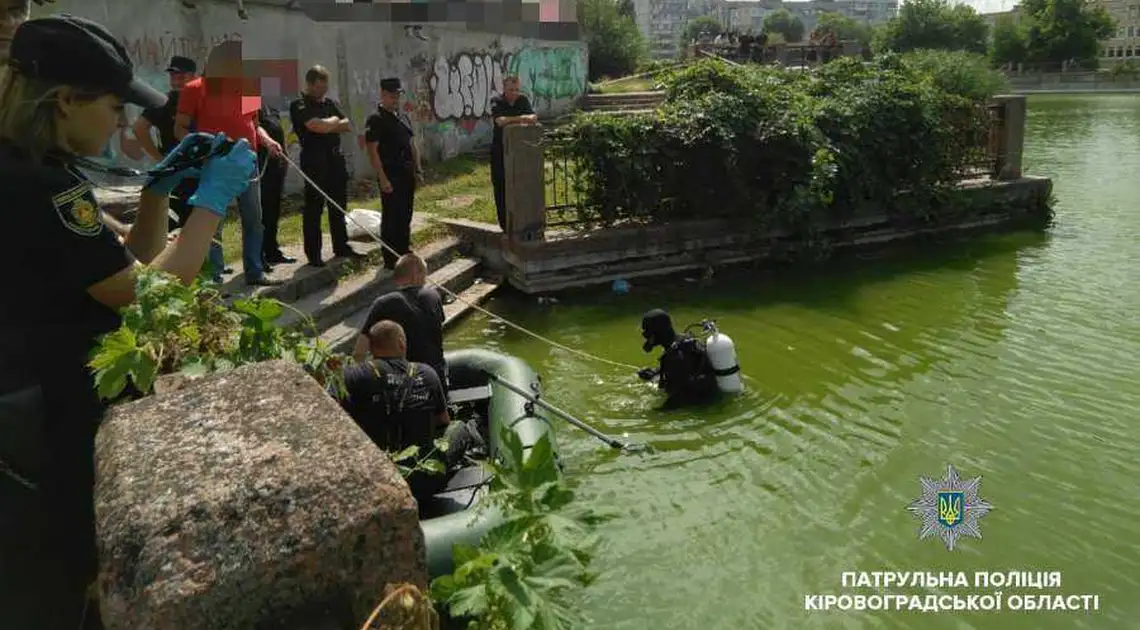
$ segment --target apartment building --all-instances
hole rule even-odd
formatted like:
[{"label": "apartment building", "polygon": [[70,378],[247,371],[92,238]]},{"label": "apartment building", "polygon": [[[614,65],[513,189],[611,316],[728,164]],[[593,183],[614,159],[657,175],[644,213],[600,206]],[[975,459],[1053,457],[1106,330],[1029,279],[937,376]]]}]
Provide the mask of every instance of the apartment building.
[{"label": "apartment building", "polygon": [[1117,31],[1114,36],[1102,42],[1101,47],[1101,61],[1105,66],[1130,60],[1140,63],[1140,0],[1102,0],[1102,4],[1117,21]]}]

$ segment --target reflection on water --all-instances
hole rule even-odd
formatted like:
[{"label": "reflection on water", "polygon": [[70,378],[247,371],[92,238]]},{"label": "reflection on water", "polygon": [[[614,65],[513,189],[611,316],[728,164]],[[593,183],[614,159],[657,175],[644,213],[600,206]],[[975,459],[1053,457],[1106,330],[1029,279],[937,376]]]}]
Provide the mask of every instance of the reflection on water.
[{"label": "reflection on water", "polygon": [[[450,344],[491,346],[522,356],[543,374],[549,399],[602,429],[653,443],[656,453],[638,456],[616,454],[567,426],[558,436],[583,500],[618,517],[603,527],[605,543],[597,562],[603,575],[581,601],[598,628],[1132,628],[1140,611],[1140,550],[1135,501],[1139,428],[1131,419],[1140,405],[1140,215],[1140,96],[1031,97],[1025,171],[1054,177],[1058,222],[1049,233],[998,236],[965,246],[930,248],[881,260],[844,261],[822,270],[724,273],[711,282],[634,283],[629,296],[585,292],[542,307],[531,298],[505,294],[487,308],[569,346],[627,363],[649,365],[653,357],[641,353],[638,325],[645,309],[664,306],[680,326],[710,316],[735,340],[749,391],[708,408],[660,412],[658,392],[631,374],[560,351],[482,317],[471,318],[449,337]],[[1101,595],[1101,610],[1092,616],[1076,613],[806,613],[804,595],[838,593],[842,571],[994,570],[1063,570],[1063,593]],[[965,539],[953,553],[934,540],[917,540],[917,521],[904,508],[920,494],[919,475],[940,476],[949,462],[965,477],[983,475],[982,496],[996,508],[980,522],[984,540]]]}]

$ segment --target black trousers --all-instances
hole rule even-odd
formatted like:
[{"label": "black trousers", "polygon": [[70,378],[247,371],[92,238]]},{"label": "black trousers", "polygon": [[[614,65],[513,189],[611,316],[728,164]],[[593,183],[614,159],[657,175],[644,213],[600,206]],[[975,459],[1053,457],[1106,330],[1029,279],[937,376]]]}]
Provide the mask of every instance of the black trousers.
[{"label": "black trousers", "polygon": [[491,155],[491,177],[494,194],[494,200],[496,208],[498,224],[503,231],[506,232],[505,191],[505,170],[503,154],[499,151],[492,150]]},{"label": "black trousers", "polygon": [[263,245],[263,255],[268,259],[273,258],[280,254],[280,247],[277,239],[286,169],[286,165],[283,160],[270,158],[266,155],[262,160],[268,160],[267,164],[263,161],[264,171],[260,181],[260,187],[262,207],[262,221],[264,230]]},{"label": "black trousers", "polygon": [[[410,252],[411,223],[413,211],[416,182],[414,170],[410,168],[403,171],[386,170],[393,189],[391,193],[381,193],[382,214],[381,227],[381,239],[401,255]],[[392,269],[399,257],[385,248],[383,254],[385,268]]]},{"label": "black trousers", "polygon": [[[322,257],[321,215],[328,204],[329,226],[335,256],[346,253],[350,250],[347,234],[346,221],[343,212],[335,207],[315,188],[306,181],[304,189],[303,228],[304,252],[310,262],[320,261]],[[306,154],[303,150],[301,158],[301,166],[306,175],[310,178],[342,208],[347,204],[347,170],[343,155],[338,153]]]},{"label": "black trousers", "polygon": [[[0,471],[0,627],[45,630],[73,630],[80,627],[80,618],[86,621],[82,629],[100,628],[97,605],[87,603],[86,588],[93,580],[97,571],[93,499],[95,418],[77,414],[53,414],[38,386],[0,394],[0,459],[38,486],[31,489],[12,477]],[[64,438],[61,432],[80,433],[67,438],[67,448],[48,448]]]}]

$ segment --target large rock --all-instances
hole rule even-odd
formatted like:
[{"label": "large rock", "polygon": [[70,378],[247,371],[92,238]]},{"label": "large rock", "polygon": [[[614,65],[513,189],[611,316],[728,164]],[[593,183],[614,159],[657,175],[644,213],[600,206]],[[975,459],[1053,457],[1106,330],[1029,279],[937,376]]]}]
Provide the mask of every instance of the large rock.
[{"label": "large rock", "polygon": [[424,589],[428,579],[416,504],[395,465],[366,436],[317,383],[294,364],[274,360],[197,381],[176,392],[153,396],[112,409],[97,437],[96,515],[99,539],[102,618],[108,630],[193,630],[274,628],[280,630],[334,625],[359,628],[379,599],[386,584],[409,582]]}]

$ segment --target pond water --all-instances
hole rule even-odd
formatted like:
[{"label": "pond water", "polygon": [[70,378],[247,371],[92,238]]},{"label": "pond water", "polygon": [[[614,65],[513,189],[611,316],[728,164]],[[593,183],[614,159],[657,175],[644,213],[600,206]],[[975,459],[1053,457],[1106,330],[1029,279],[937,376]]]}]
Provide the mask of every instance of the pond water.
[{"label": "pond water", "polygon": [[[800,272],[723,273],[709,282],[633,283],[628,296],[594,291],[547,304],[511,293],[490,301],[486,308],[566,345],[625,363],[650,365],[654,359],[640,351],[639,319],[647,308],[666,307],[680,326],[710,316],[735,340],[749,391],[708,408],[660,412],[658,393],[627,371],[576,357],[475,314],[447,337],[450,346],[484,345],[524,357],[544,378],[546,396],[554,403],[606,431],[653,444],[654,454],[620,455],[564,424],[557,435],[581,502],[615,516],[599,530],[604,540],[595,564],[602,577],[583,594],[581,605],[598,628],[738,628],[1107,629],[1140,627],[1140,464],[1140,96],[1031,96],[1024,171],[1054,177],[1057,221],[1046,234],[1016,234]],[[1099,594],[1099,612],[1038,612],[956,613],[804,611],[806,594],[842,594],[842,571],[922,571],[1062,571],[1061,594]],[[978,522],[983,539],[963,538],[951,553],[938,538],[918,539],[919,522],[905,507],[921,495],[920,476],[942,478],[949,463],[965,478],[982,476],[981,496],[995,508]],[[988,594],[992,588],[943,591]],[[909,588],[893,592],[921,594],[936,592]]]}]

